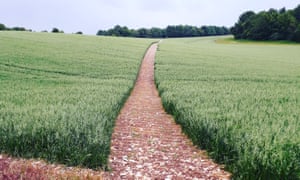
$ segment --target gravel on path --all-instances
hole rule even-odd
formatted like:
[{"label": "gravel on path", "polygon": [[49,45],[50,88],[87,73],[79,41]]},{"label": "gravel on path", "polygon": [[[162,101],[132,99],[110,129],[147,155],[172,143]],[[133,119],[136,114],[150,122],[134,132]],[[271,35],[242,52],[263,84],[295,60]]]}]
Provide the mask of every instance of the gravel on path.
[{"label": "gravel on path", "polygon": [[173,118],[164,111],[154,80],[154,63],[157,44],[153,44],[148,50],[143,60],[135,86],[119,115],[116,121],[116,125],[112,136],[111,149],[111,154],[109,160],[109,164],[111,171],[106,178],[109,179],[230,179],[230,173],[223,170],[220,165],[216,164],[205,155],[205,151],[200,150],[192,144],[190,140],[183,134],[180,126],[176,124]]}]

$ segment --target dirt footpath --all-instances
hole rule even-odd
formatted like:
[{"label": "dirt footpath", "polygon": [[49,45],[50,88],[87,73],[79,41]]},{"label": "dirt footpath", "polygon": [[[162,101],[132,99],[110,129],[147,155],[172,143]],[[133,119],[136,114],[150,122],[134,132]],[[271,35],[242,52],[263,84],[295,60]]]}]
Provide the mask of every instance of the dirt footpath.
[{"label": "dirt footpath", "polygon": [[196,148],[186,136],[182,134],[180,126],[175,123],[173,118],[164,111],[159,95],[154,82],[154,63],[157,44],[153,44],[149,49],[144,58],[141,67],[137,81],[133,90],[130,96],[117,119],[115,128],[112,136],[111,153],[109,160],[109,164],[111,169],[110,173],[106,175],[106,179],[229,179],[230,174],[224,171],[216,164],[206,157],[204,152]]}]

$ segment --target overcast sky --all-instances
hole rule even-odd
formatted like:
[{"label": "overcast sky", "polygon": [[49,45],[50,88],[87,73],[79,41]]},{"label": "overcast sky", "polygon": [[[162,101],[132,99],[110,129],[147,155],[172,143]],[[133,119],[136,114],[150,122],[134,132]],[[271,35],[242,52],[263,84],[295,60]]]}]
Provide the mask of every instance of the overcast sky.
[{"label": "overcast sky", "polygon": [[51,31],[54,26],[68,33],[80,31],[86,34],[96,34],[99,29],[107,29],[112,27],[117,24],[131,28],[152,27],[159,27],[163,28],[169,25],[187,24],[196,26],[209,25],[225,26],[230,27],[236,22],[240,14],[248,10],[253,10],[257,12],[271,8],[278,9],[284,7],[291,9],[295,8],[300,2],[300,0],[1,0],[0,7],[0,22],[9,27],[20,26],[37,31],[47,30]]}]

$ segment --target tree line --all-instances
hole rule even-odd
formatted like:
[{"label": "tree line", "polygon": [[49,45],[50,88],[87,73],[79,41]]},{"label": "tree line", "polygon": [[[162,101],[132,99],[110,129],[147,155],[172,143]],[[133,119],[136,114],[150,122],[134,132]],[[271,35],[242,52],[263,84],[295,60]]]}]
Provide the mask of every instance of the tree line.
[{"label": "tree line", "polygon": [[[4,24],[0,23],[0,31],[27,31],[32,32],[32,30],[31,29],[27,29],[23,27],[16,27],[10,28],[5,26]],[[55,27],[53,29],[52,27],[51,33],[64,33],[64,31],[59,29]],[[73,34],[83,34],[83,32],[81,31],[79,31],[77,32]],[[43,32],[49,32],[46,30],[42,30],[44,31],[40,31]]]},{"label": "tree line", "polygon": [[159,28],[153,27],[149,29],[149,28],[131,29],[125,26],[124,26],[117,25],[112,28],[107,30],[99,30],[96,35],[113,36],[131,37],[146,38],[157,38],[178,37],[191,37],[204,36],[225,35],[230,34],[230,30],[229,29],[225,27],[211,26],[205,26],[199,27],[187,25],[170,25],[165,28]]},{"label": "tree line", "polygon": [[25,29],[27,28],[21,27],[14,27],[10,28],[5,26],[4,24],[0,23],[0,31],[5,31],[3,30],[7,31],[33,31],[29,29],[30,30]]},{"label": "tree line", "polygon": [[286,40],[300,42],[300,4],[295,9],[287,10],[283,8],[279,10],[273,9],[266,11],[262,11],[256,14],[255,12],[251,11],[247,11],[242,14],[239,18],[238,22],[230,29],[236,40],[237,39],[262,40]]},{"label": "tree line", "polygon": [[[31,29],[27,29],[24,27],[11,27],[13,28],[8,27],[4,24],[0,23],[0,31],[28,31],[32,32],[32,31]],[[64,33],[63,31],[58,29],[59,28],[53,28],[51,32],[54,33]],[[43,31],[41,32],[49,32],[45,30]]]}]

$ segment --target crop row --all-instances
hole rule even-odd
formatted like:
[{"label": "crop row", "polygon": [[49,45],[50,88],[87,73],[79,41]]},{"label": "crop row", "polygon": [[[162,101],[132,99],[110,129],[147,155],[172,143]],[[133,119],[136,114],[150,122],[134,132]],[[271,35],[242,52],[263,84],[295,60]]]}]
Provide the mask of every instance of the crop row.
[{"label": "crop row", "polygon": [[92,168],[105,168],[110,146],[110,139],[115,119],[134,84],[140,63],[144,53],[151,41],[127,38],[94,37],[56,34],[0,32],[0,147],[0,152],[19,157],[36,158],[43,158],[51,162],[59,162],[69,165],[84,166]]},{"label": "crop row", "polygon": [[227,169],[232,172],[234,179],[300,179],[300,173],[300,83],[300,46],[296,45],[226,43],[222,44],[216,43],[220,39],[212,38],[194,38],[190,39],[173,39],[165,40],[160,44],[156,62],[156,81],[164,106],[168,112],[172,114],[188,136],[200,147],[208,150],[209,154],[219,162],[225,164]]}]

